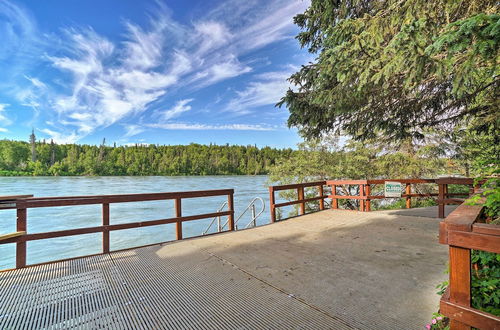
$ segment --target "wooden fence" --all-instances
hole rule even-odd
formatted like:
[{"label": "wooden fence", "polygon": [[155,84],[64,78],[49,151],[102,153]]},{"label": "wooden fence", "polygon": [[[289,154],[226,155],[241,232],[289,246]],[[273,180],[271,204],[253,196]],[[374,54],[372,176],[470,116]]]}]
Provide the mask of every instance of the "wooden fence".
[{"label": "wooden fence", "polygon": [[[325,198],[328,198],[330,196],[324,194],[324,187],[327,183],[324,181],[319,181],[315,182],[304,183],[274,186],[269,187],[270,208],[271,218],[271,222],[276,222],[276,210],[277,208],[291,205],[300,204],[300,215],[304,215],[306,211],[306,203],[319,200],[319,209],[324,211],[325,207]],[[290,202],[276,203],[275,200],[275,191],[282,191],[285,190],[297,190],[297,200],[289,201]],[[317,187],[318,191],[318,196],[310,198],[305,198],[305,187]]]},{"label": "wooden fence", "polygon": [[[436,197],[438,205],[438,217],[444,218],[445,205],[462,203],[464,199],[474,192],[478,188],[474,184],[474,179],[468,178],[442,178],[438,179],[403,179],[369,180],[332,180],[273,186],[269,187],[270,201],[271,222],[276,222],[276,209],[285,206],[300,204],[299,215],[305,214],[305,204],[308,202],[319,200],[319,208],[323,211],[326,198],[331,198],[331,202],[332,209],[339,209],[338,199],[359,200],[359,211],[367,212],[371,210],[371,201],[379,199],[392,198],[381,195],[373,195],[372,193],[376,185],[382,185],[389,181],[402,183],[405,187],[405,191],[400,197],[406,199],[406,208],[411,208],[411,199],[418,197]],[[297,199],[292,201],[280,203],[275,203],[275,191],[291,190],[297,190]],[[437,185],[437,192],[433,193],[416,193],[414,186],[418,184],[430,184]],[[451,193],[447,191],[450,184],[470,186],[469,193]],[[306,199],[304,192],[304,187],[317,187],[319,195],[315,197]],[[341,189],[349,186],[358,186],[358,195],[351,195],[349,189],[343,189],[343,194],[339,193]],[[332,191],[331,195],[324,195],[324,186],[330,186]]]},{"label": "wooden fence", "polygon": [[440,312],[449,317],[451,329],[466,329],[470,330],[472,326],[479,329],[500,329],[500,317],[475,309],[471,307],[471,249],[500,253],[500,226],[477,222],[482,212],[482,206],[462,204],[440,223],[440,232],[439,239],[440,243],[449,245],[449,285],[440,302]]},{"label": "wooden fence", "polygon": [[[398,197],[386,197],[383,195],[372,195],[375,185],[383,185],[387,182],[399,182],[405,186],[405,190],[401,197],[406,199],[406,208],[411,208],[411,199],[417,197],[437,197],[438,209],[438,216],[444,219],[444,211],[445,205],[452,204],[458,204],[463,202],[464,198],[452,198],[455,197],[467,197],[475,191],[474,180],[469,178],[444,178],[440,179],[395,179],[373,180],[329,180],[325,183],[332,187],[332,194],[328,197],[332,199],[332,209],[338,208],[338,199],[359,200],[359,211],[371,211],[371,200],[391,198],[400,198]],[[438,193],[415,193],[414,185],[418,184],[437,184],[438,188]],[[464,185],[470,186],[469,193],[448,193],[448,186],[451,184]],[[358,195],[343,194],[339,194],[338,191],[341,186],[354,186],[358,186]],[[349,192],[349,189],[344,189],[344,193]]]},{"label": "wooden fence", "polygon": [[[0,203],[1,209],[17,209],[17,215],[16,232],[14,233],[0,236],[0,244],[16,243],[16,268],[26,267],[27,241],[45,239],[93,233],[102,233],[102,254],[110,252],[110,231],[176,223],[176,239],[183,239],[182,222],[224,216],[228,216],[229,230],[234,230],[234,204],[233,200],[234,192],[233,188],[223,190],[215,190],[159,193],[116,195],[84,196],[58,197],[24,198],[5,201]],[[27,227],[28,215],[27,210],[32,208],[87,205],[102,204],[102,225],[98,226],[38,233],[27,233]],[[109,206],[113,203],[119,203],[149,201],[156,201],[159,200],[174,200],[175,210],[175,216],[170,218],[118,224],[110,224],[110,217]],[[227,196],[228,211],[182,216],[182,200],[189,198],[212,197],[215,196]]]}]

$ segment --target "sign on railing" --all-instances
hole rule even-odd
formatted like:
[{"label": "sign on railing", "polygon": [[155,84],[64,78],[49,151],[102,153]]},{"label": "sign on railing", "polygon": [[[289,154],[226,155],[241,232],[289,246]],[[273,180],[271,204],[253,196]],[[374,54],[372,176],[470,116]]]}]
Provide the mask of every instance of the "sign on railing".
[{"label": "sign on railing", "polygon": [[384,189],[384,193],[385,197],[393,197],[400,198],[402,193],[402,185],[400,182],[386,181],[385,184]]}]

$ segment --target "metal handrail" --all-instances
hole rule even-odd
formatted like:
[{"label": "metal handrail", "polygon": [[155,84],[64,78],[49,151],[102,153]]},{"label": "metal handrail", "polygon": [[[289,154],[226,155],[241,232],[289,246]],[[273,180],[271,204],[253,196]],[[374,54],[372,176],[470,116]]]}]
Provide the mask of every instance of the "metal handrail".
[{"label": "metal handrail", "polygon": [[[245,209],[235,220],[235,229],[237,229],[237,223],[250,208],[252,214],[252,218],[250,222],[243,229],[249,228],[252,223],[255,228],[256,224],[256,220],[265,210],[265,201],[260,197],[254,197]],[[205,236],[215,222],[215,220],[218,220],[218,229],[217,227],[218,232],[221,232],[223,228],[224,228],[228,225],[229,219],[222,225],[220,223],[220,217],[215,217],[207,227],[201,234]],[[257,199],[262,203],[262,208],[257,214],[255,206]],[[227,203],[223,203],[217,212],[220,212]]]},{"label": "metal handrail", "polygon": [[[249,228],[250,224],[254,223],[253,224],[254,228],[256,225],[256,220],[265,210],[265,204],[264,200],[260,197],[255,197],[248,205],[245,209],[235,220],[235,229],[237,229],[237,224],[238,222],[246,212],[250,209],[252,209],[252,219],[244,228],[244,229]],[[255,203],[258,199],[262,204],[262,208],[256,215],[255,210]],[[223,228],[227,225],[229,220],[228,220],[223,224],[222,228]]]},{"label": "metal handrail", "polygon": [[[202,233],[202,235],[204,235],[208,232],[215,221],[216,220],[217,220],[218,226],[218,232],[221,232],[223,227],[223,225],[221,228],[221,225],[220,216],[216,217],[214,217],[206,229]],[[228,205],[227,201],[226,201],[224,202],[223,202],[217,211],[217,212],[221,212],[224,208],[224,207]],[[227,225],[227,222],[226,223]]]}]

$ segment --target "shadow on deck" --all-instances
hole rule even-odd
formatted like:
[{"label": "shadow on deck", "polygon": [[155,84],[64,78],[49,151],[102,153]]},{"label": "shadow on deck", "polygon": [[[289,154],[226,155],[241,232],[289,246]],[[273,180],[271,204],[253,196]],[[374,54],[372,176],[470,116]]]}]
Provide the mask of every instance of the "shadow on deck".
[{"label": "shadow on deck", "polygon": [[447,278],[443,272],[447,258],[447,248],[438,244],[438,219],[409,214],[410,209],[401,211],[357,212],[328,210],[253,229],[55,263],[0,273],[0,328],[97,328],[240,329],[421,329],[437,309],[439,298],[434,287]]}]

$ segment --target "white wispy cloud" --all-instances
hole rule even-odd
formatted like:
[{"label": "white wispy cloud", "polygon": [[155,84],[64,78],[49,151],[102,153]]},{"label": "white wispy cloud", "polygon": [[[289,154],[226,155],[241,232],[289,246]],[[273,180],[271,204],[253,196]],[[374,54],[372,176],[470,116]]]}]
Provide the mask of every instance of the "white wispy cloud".
[{"label": "white wispy cloud", "polygon": [[[118,123],[124,119],[142,113],[166,98],[170,90],[185,88],[197,89],[252,72],[252,62],[241,58],[252,51],[291,36],[293,31],[292,17],[306,8],[310,2],[281,0],[260,1],[250,0],[243,2],[231,0],[225,1],[215,8],[198,16],[196,20],[185,24],[178,23],[171,16],[167,8],[159,1],[147,24],[141,25],[125,20],[122,41],[112,41],[91,28],[66,28],[60,39],[60,46],[52,45],[46,49],[44,58],[55,70],[66,73],[54,81],[49,81],[27,74],[20,76],[31,83],[29,87],[16,91],[18,100],[24,105],[32,108],[37,113],[55,110],[51,118],[57,125],[41,131],[59,142],[75,141],[100,129]],[[275,103],[285,84],[273,78],[260,78],[238,93],[236,98],[231,101],[231,108],[242,113],[246,109],[265,104]],[[20,26],[21,35],[9,36],[8,43],[0,43],[0,60],[5,53],[1,49],[22,44],[23,37],[31,40],[39,34],[32,18],[10,2],[0,0],[0,12],[8,8],[13,26]],[[191,99],[183,99],[173,107],[162,112],[161,124],[170,129],[226,129],[269,130],[270,128],[258,125],[232,124],[224,125],[176,124],[167,121],[191,109]],[[145,125],[124,125],[127,137],[143,132]]]},{"label": "white wispy cloud", "polygon": [[74,132],[73,132],[69,134],[64,134],[47,128],[39,130],[49,136],[49,138],[55,140],[53,141],[59,144],[69,144],[74,143],[79,140],[79,136]]},{"label": "white wispy cloud", "polygon": [[0,132],[5,133],[9,132],[9,130],[5,128],[0,127]]},{"label": "white wispy cloud", "polygon": [[265,125],[242,124],[220,124],[216,125],[193,123],[162,123],[160,124],[147,124],[148,127],[155,128],[159,128],[169,130],[228,130],[251,131],[271,131],[276,130],[276,127],[264,126]]},{"label": "white wispy cloud", "polygon": [[288,70],[269,72],[255,76],[255,80],[249,83],[244,90],[236,91],[236,97],[232,98],[227,104],[225,110],[228,111],[240,114],[245,114],[251,112],[252,109],[267,105],[274,105],[279,102],[289,88],[294,87],[286,80],[292,72],[296,71],[296,67],[289,67]]},{"label": "white wispy cloud", "polygon": [[27,75],[23,76],[34,85],[33,86],[43,90],[47,88],[47,86],[46,84],[42,82],[38,79],[34,77],[31,77]]},{"label": "white wispy cloud", "polygon": [[9,104],[0,104],[0,124],[4,126],[7,126],[11,124],[12,123],[10,119],[8,118],[7,117],[5,113],[5,108],[9,106]]},{"label": "white wispy cloud", "polygon": [[160,111],[159,113],[162,121],[167,121],[178,116],[182,113],[191,110],[192,107],[188,104],[194,100],[192,99],[184,99],[179,101],[171,108],[163,111]]},{"label": "white wispy cloud", "polygon": [[131,124],[127,124],[129,125],[124,125],[126,132],[124,136],[125,137],[131,137],[139,134],[145,131],[145,128],[139,125]]}]

